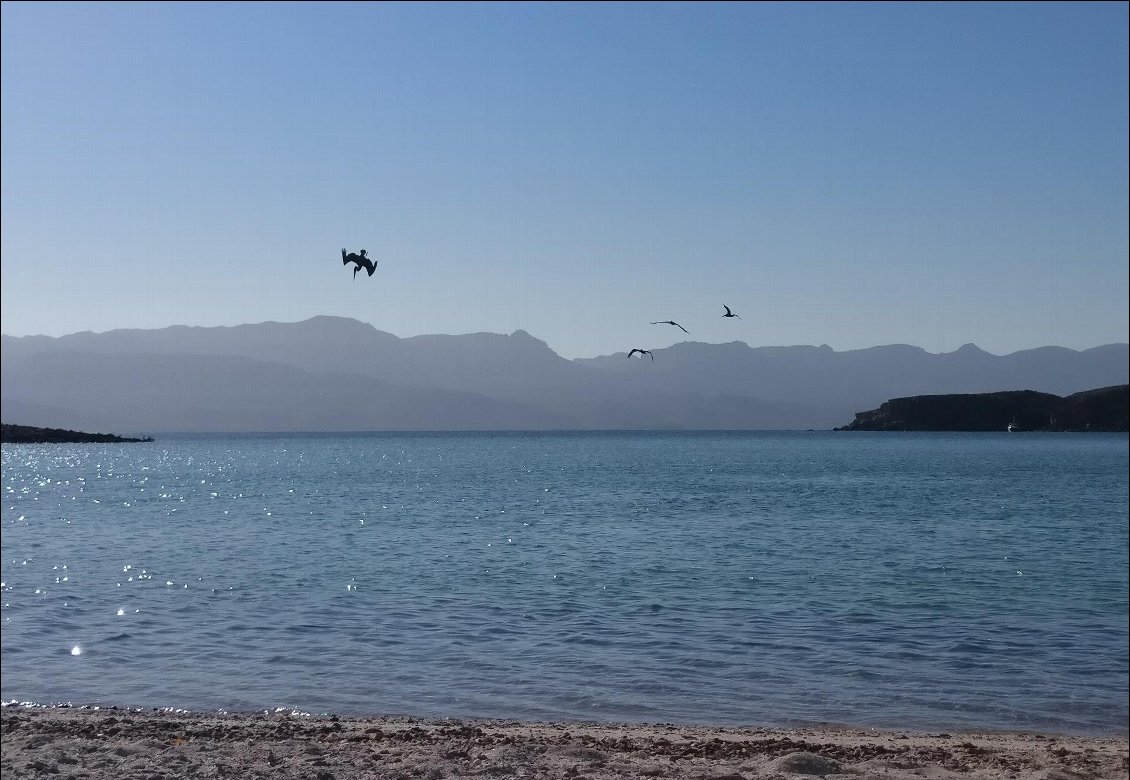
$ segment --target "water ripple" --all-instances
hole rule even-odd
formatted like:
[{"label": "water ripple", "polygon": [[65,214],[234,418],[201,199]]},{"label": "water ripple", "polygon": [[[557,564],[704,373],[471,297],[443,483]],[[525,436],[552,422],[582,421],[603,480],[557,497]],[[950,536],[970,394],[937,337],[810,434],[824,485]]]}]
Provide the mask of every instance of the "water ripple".
[{"label": "water ripple", "polygon": [[1127,727],[1127,437],[1083,436],[720,434],[562,434],[171,438],[156,448],[3,446],[4,532],[0,537],[3,607],[1,698],[149,706],[435,715],[784,724],[809,720],[926,728],[992,728],[1124,733]]}]

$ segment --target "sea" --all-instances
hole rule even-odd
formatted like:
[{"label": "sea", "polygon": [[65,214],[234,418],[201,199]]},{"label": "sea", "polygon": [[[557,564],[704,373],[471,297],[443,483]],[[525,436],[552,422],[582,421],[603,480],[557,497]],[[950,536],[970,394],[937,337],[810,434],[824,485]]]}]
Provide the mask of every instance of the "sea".
[{"label": "sea", "polygon": [[149,444],[3,445],[1,696],[11,702],[243,712],[274,711],[366,715],[785,727],[828,723],[913,730],[998,730],[1125,736],[1128,725],[1128,446],[1126,434],[822,432],[377,433],[369,434],[161,436]]}]

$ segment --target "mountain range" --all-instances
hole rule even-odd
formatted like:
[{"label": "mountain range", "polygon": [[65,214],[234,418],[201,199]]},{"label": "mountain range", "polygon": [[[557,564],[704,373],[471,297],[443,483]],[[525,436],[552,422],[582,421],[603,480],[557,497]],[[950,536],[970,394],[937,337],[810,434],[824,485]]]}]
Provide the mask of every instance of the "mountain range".
[{"label": "mountain range", "polygon": [[138,433],[179,432],[275,432],[396,430],[749,429],[831,429],[892,398],[917,395],[1032,390],[1060,396],[1128,382],[1130,344],[1111,344],[1081,351],[1049,346],[995,357],[970,343],[951,353],[934,354],[906,344],[837,352],[826,346],[751,347],[742,342],[711,344],[689,341],[653,351],[654,359],[627,359],[626,352],[569,361],[526,332],[398,337],[352,319],[322,316],[300,322],[75,333],[64,337],[2,335],[0,398],[5,423]]}]

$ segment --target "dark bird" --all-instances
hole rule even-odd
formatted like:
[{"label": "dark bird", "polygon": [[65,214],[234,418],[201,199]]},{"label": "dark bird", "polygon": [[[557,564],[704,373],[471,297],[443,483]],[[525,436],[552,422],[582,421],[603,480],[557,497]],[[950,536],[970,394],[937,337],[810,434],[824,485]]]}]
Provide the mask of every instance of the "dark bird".
[{"label": "dark bird", "polygon": [[650,356],[652,361],[654,361],[654,357],[651,351],[635,348],[629,352],[627,357],[630,359],[637,352],[641,354],[641,360],[643,355],[647,355]]},{"label": "dark bird", "polygon": [[651,324],[666,324],[673,325],[678,327],[686,333],[690,334],[685,328],[678,323],[674,321],[657,321],[655,322],[651,322]]},{"label": "dark bird", "polygon": [[741,319],[739,315],[733,314],[728,306],[723,305],[726,313],[722,316],[725,318],[735,317]]},{"label": "dark bird", "polygon": [[370,277],[373,275],[378,262],[367,257],[367,251],[362,249],[359,254],[353,253],[348,253],[345,248],[341,249],[344,266],[351,262],[356,264],[353,274],[355,280],[358,271],[365,269]]}]

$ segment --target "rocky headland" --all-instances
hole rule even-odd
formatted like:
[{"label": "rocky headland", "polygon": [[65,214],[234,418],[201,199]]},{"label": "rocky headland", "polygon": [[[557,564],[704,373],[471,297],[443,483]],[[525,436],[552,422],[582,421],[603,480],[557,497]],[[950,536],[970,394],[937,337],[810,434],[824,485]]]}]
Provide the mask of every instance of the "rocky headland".
[{"label": "rocky headland", "polygon": [[150,437],[138,438],[123,437],[111,434],[97,433],[88,433],[70,430],[9,424],[1,424],[0,429],[0,443],[111,443],[150,442],[154,440]]},{"label": "rocky headland", "polygon": [[1076,393],[1065,397],[1027,390],[972,394],[926,395],[891,399],[874,410],[857,413],[852,423],[834,430],[847,431],[977,431],[1110,432],[1127,432],[1130,421],[1130,385],[1125,384]]}]

